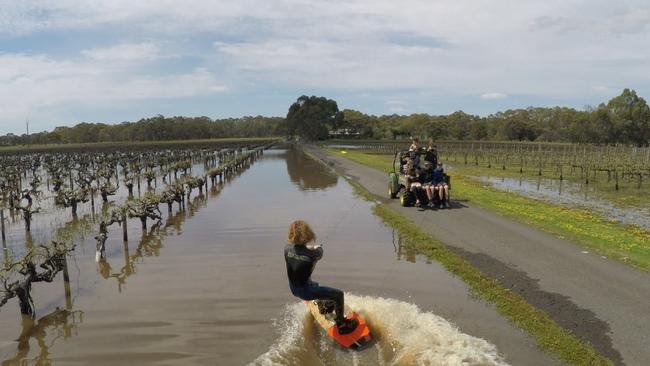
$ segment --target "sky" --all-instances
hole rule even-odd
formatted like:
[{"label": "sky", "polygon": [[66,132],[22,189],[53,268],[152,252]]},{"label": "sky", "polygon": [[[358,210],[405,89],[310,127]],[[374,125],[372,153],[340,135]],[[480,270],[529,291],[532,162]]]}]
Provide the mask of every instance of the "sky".
[{"label": "sky", "polygon": [[283,116],[300,95],[324,96],[336,100],[340,109],[356,109],[369,114],[446,114],[460,110],[480,116],[511,108],[563,105],[580,109],[606,101],[627,88],[635,89],[641,97],[650,97],[650,3],[646,0],[401,0],[243,0],[233,1],[111,0],[0,0],[0,134],[23,133],[28,120],[31,133],[84,122],[120,123],[160,114],[222,118],[252,115]]}]

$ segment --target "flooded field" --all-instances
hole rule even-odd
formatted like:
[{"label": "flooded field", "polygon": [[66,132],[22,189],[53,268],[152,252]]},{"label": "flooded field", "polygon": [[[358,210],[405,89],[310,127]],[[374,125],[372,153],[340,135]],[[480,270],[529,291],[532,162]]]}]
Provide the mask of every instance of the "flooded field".
[{"label": "flooded field", "polygon": [[[371,213],[371,204],[355,196],[350,185],[300,152],[291,150],[268,150],[251,167],[198,195],[194,195],[183,210],[162,208],[162,225],[142,232],[138,220],[129,220],[127,241],[123,241],[120,226],[110,227],[104,259],[96,260],[95,244],[101,201],[93,211],[89,204],[81,207],[75,220],[68,210],[45,206],[43,212],[34,216],[32,233],[27,236],[20,220],[9,219],[7,243],[13,253],[23,253],[27,247],[59,238],[75,241],[76,248],[67,259],[65,276],[58,275],[52,283],[35,283],[32,291],[36,312],[36,319],[21,316],[17,300],[10,301],[0,311],[0,359],[3,365],[30,363],[81,364],[121,364],[326,365],[460,364],[477,365],[497,365],[525,360],[535,347],[530,340],[512,329],[493,309],[469,296],[466,286],[435,263],[427,263],[405,248],[392,230],[382,225]],[[356,354],[335,347],[315,325],[305,306],[290,295],[282,252],[289,222],[302,218],[313,226],[326,252],[313,277],[316,281],[345,290],[348,303],[366,316],[378,340],[371,348]],[[124,199],[127,193],[122,187],[114,199]],[[536,359],[532,363],[547,364],[548,360]],[[478,337],[490,337],[490,343]],[[202,167],[194,166],[197,175]]]},{"label": "flooded field", "polygon": [[532,179],[500,177],[485,177],[477,177],[482,182],[488,183],[493,187],[497,189],[515,193],[525,196],[563,205],[570,207],[582,207],[593,211],[607,219],[638,226],[650,232],[650,210],[646,208],[624,207],[619,207],[601,198],[597,189],[586,185],[553,179]]}]

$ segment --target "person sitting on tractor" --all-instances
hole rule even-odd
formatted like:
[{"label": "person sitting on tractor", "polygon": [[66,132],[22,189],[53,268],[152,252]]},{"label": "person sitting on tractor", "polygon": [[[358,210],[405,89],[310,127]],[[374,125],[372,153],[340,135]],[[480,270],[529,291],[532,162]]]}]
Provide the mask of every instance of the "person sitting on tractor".
[{"label": "person sitting on tractor", "polygon": [[404,169],[404,168],[410,159],[408,156],[408,154],[400,154],[399,163],[400,169],[403,173]]},{"label": "person sitting on tractor", "polygon": [[433,144],[433,140],[431,139],[430,138],[428,146],[424,155],[424,160],[427,161],[431,162],[432,166],[435,167],[437,166],[437,155],[435,146]]},{"label": "person sitting on tractor", "polygon": [[415,168],[418,169],[420,168],[420,157],[418,153],[414,150],[409,150],[409,154],[408,156],[410,160],[411,161],[412,161]]},{"label": "person sitting on tractor", "polygon": [[434,205],[434,188],[435,186],[433,182],[433,175],[434,169],[432,163],[428,161],[425,161],[424,168],[421,172],[422,185],[427,197],[428,201],[428,207],[432,208]]},{"label": "person sitting on tractor", "polygon": [[440,204],[439,208],[443,208],[444,206],[448,207],[449,187],[445,180],[445,176],[442,162],[439,162],[437,168],[433,170],[433,180],[434,190],[438,192],[438,195],[440,199]]},{"label": "person sitting on tractor", "polygon": [[412,142],[409,148],[409,151],[416,151],[420,148],[419,144],[419,140],[417,137],[413,137],[415,138],[412,138]]},{"label": "person sitting on tractor", "polygon": [[422,186],[421,174],[420,170],[413,165],[409,164],[410,165],[408,175],[408,185],[407,189],[408,189],[416,200],[415,204],[416,208],[421,206],[421,199],[420,201]]}]

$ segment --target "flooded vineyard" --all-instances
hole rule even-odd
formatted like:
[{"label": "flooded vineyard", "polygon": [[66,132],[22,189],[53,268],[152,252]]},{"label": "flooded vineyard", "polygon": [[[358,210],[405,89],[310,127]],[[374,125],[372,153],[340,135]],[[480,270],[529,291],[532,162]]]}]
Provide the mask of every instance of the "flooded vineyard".
[{"label": "flooded vineyard", "polygon": [[[297,150],[251,146],[240,149],[214,150],[186,155],[177,161],[164,161],[179,152],[154,153],[156,163],[135,174],[134,161],[112,165],[112,173],[101,174],[80,193],[76,213],[54,188],[75,192],[75,187],[83,187],[83,168],[76,164],[71,178],[48,168],[48,162],[20,176],[20,196],[3,210],[6,219],[3,258],[4,303],[0,310],[0,359],[3,365],[30,363],[81,364],[335,365],[452,364],[496,365],[526,360],[535,343],[513,330],[491,307],[469,296],[467,287],[435,263],[427,263],[405,247],[397,235],[371,214],[371,204],[355,196],[349,184]],[[347,303],[367,317],[378,342],[359,354],[339,349],[319,330],[304,305],[290,295],[282,253],[289,221],[303,219],[311,223],[326,251],[313,277],[316,281],[346,290]],[[7,286],[26,277],[28,261],[39,275],[49,267],[52,277],[29,283],[29,297],[9,296]],[[28,232],[22,211],[18,206],[34,211]],[[101,197],[102,185],[112,193],[104,203]],[[533,358],[541,365],[550,361],[541,356]],[[23,196],[33,188],[32,204]],[[41,177],[40,185],[30,186],[36,175]],[[89,163],[87,172],[101,169]],[[19,192],[9,189],[4,198]],[[52,264],[40,267],[47,257]],[[147,184],[147,172],[154,176]]]},{"label": "flooded vineyard", "polygon": [[606,219],[640,227],[650,232],[650,212],[649,208],[627,207],[619,207],[602,198],[598,189],[584,184],[552,179],[532,179],[500,177],[491,177],[487,176],[476,178],[497,189],[515,193],[525,196],[570,207],[581,207],[597,213]]}]

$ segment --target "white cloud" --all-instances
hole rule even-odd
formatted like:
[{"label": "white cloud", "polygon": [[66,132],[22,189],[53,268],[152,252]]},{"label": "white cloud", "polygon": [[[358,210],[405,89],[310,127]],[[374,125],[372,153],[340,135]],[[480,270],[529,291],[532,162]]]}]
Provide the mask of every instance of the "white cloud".
[{"label": "white cloud", "polygon": [[84,56],[98,61],[115,62],[146,61],[150,61],[160,57],[160,51],[157,45],[150,43],[124,43],[108,47],[83,50],[81,52]]},{"label": "white cloud", "polygon": [[507,94],[495,92],[488,92],[490,93],[485,93],[480,96],[481,99],[490,100],[506,99],[508,96]]},{"label": "white cloud", "polygon": [[404,100],[398,99],[390,99],[386,101],[386,104],[392,106],[403,106],[408,104],[408,102]]},{"label": "white cloud", "polygon": [[409,104],[407,101],[399,99],[390,99],[385,101],[385,103],[389,112],[396,113],[401,113],[408,112],[408,108],[407,108]]},{"label": "white cloud", "polygon": [[595,85],[597,86],[593,86],[591,89],[596,92],[610,92],[611,90],[609,87],[601,85]]},{"label": "white cloud", "polygon": [[88,106],[97,106],[118,105],[123,102],[161,98],[187,98],[208,95],[224,91],[228,89],[213,73],[203,68],[196,68],[183,73],[160,75],[139,74],[127,68],[113,68],[111,64],[94,60],[68,61],[59,61],[43,55],[0,55],[0,121],[21,121],[43,108],[54,108],[73,105]]}]

